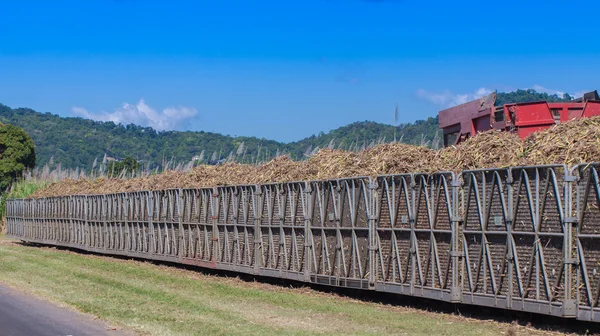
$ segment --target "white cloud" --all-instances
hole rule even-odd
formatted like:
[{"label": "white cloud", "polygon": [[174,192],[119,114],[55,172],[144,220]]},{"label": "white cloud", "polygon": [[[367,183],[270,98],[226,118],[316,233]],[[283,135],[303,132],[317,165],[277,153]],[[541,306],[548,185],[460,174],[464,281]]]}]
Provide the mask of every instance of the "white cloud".
[{"label": "white cloud", "polygon": [[557,90],[548,89],[544,87],[537,84],[535,85],[533,85],[532,88],[533,89],[538,92],[545,93],[549,94],[550,95],[556,94],[557,96],[562,97],[565,93],[565,92]]},{"label": "white cloud", "polygon": [[480,98],[488,95],[494,91],[487,88],[482,87],[471,93],[454,93],[448,90],[446,90],[440,93],[436,93],[428,91],[421,89],[417,90],[417,95],[418,97],[429,101],[437,105],[444,107],[450,107],[462,104],[472,100]]},{"label": "white cloud", "polygon": [[[458,105],[489,95],[493,90],[486,88],[480,88],[471,93],[454,93],[448,90],[438,93],[429,91],[422,89],[417,90],[417,95],[418,97],[431,102],[444,108],[451,107]],[[537,84],[529,88],[525,88],[522,90],[532,89],[538,92],[542,92],[551,95],[555,94],[559,97],[563,97],[566,92],[564,91],[549,89]],[[575,98],[583,97],[581,96],[588,91],[579,90],[570,95]]]},{"label": "white cloud", "polygon": [[196,109],[192,107],[181,106],[177,107],[168,107],[159,112],[145,103],[143,98],[136,104],[131,104],[125,103],[113,112],[108,112],[92,113],[81,107],[76,106],[72,108],[72,112],[85,118],[101,121],[111,121],[118,124],[120,123],[125,125],[131,123],[143,126],[149,126],[157,130],[172,130],[181,125],[183,121],[195,117],[198,113]]},{"label": "white cloud", "polygon": [[[563,97],[563,95],[568,92],[550,89],[548,89],[542,86],[536,84],[531,88],[539,92],[544,92],[551,95],[555,94],[560,97]],[[593,90],[580,90],[576,91],[571,94],[569,93],[571,97],[576,98],[581,98],[586,93],[591,91]]]}]

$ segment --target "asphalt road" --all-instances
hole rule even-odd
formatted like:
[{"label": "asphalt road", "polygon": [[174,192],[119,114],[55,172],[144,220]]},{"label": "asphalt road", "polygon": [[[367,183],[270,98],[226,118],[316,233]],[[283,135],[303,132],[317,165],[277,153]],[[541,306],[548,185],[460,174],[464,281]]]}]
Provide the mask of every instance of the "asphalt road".
[{"label": "asphalt road", "polygon": [[0,285],[0,336],[89,336],[133,336],[133,332],[121,330],[115,330],[101,321],[69,309],[60,307],[48,302]]}]

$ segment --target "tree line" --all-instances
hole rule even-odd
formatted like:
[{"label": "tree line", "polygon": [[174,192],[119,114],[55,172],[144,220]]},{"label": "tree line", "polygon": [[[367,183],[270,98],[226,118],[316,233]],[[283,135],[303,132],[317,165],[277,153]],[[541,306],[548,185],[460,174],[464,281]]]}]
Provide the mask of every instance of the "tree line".
[{"label": "tree line", "polygon": [[398,140],[406,143],[432,145],[438,132],[437,117],[395,126],[368,121],[356,122],[325,133],[316,134],[299,141],[288,143],[254,137],[236,137],[215,133],[200,131],[157,131],[149,127],[144,127],[132,124],[126,125],[96,121],[81,118],[63,117],[49,113],[42,113],[26,108],[12,108],[0,104],[0,121],[23,128],[35,140],[38,166],[60,163],[63,168],[80,168],[91,169],[94,162],[107,159],[121,161],[129,156],[136,160],[142,167],[151,169],[161,166],[166,162],[187,163],[194,159],[198,162],[213,164],[229,160],[248,163],[267,161],[279,155],[286,154],[297,160],[304,159],[322,148],[339,148],[347,150],[359,150],[374,144],[393,141],[395,132]]},{"label": "tree line", "polygon": [[[133,158],[144,170],[164,166],[165,162],[176,163],[188,163],[194,159],[197,163],[214,164],[230,160],[247,163],[264,162],[284,153],[297,160],[305,159],[323,148],[337,148],[347,150],[359,150],[376,144],[394,141],[439,148],[441,139],[437,116],[426,119],[394,126],[370,121],[355,122],[326,133],[322,132],[296,142],[284,143],[257,137],[234,137],[217,133],[203,132],[157,131],[149,127],[144,127],[132,124],[124,125],[80,118],[64,117],[49,113],[42,113],[26,108],[13,109],[0,103],[0,122],[21,127],[32,137],[36,145],[36,164],[42,166],[51,163],[60,163],[63,168],[76,168],[89,169],[100,160],[113,159],[120,163],[129,156],[128,166]],[[509,103],[539,101],[569,101],[573,99],[568,93],[561,97],[538,92],[531,89],[497,94],[496,105]],[[120,170],[125,164],[115,166]]]}]

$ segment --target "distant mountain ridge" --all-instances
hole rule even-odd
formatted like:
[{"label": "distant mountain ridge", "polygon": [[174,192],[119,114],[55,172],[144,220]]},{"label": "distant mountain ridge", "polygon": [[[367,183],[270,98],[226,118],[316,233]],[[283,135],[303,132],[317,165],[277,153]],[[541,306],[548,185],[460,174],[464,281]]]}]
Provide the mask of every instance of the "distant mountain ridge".
[{"label": "distant mountain ridge", "polygon": [[[63,168],[91,168],[95,160],[102,161],[105,155],[118,159],[131,156],[152,168],[159,166],[165,159],[177,163],[187,163],[194,158],[205,163],[213,163],[229,159],[234,159],[240,162],[249,162],[264,161],[284,153],[295,159],[303,159],[320,148],[339,148],[357,150],[380,142],[390,142],[394,140],[394,126],[368,121],[356,122],[325,133],[320,133],[295,142],[287,143],[256,137],[233,137],[223,134],[200,131],[157,131],[149,127],[144,127],[132,124],[126,125],[89,120],[78,117],[63,117],[50,113],[42,113],[26,108],[13,109],[0,103],[0,122],[11,124],[21,127],[32,136],[36,145],[37,165],[42,166],[52,161],[61,164]],[[396,128],[396,138],[406,143],[432,145],[438,131],[437,117],[401,125]]]},{"label": "distant mountain ridge", "polygon": [[[141,161],[143,166],[156,167],[161,165],[164,159],[178,163],[188,163],[194,158],[203,163],[213,163],[230,159],[240,162],[250,162],[265,161],[281,154],[288,154],[294,159],[304,159],[321,148],[340,148],[348,150],[358,150],[379,143],[390,142],[395,139],[404,143],[434,147],[440,146],[440,133],[437,117],[394,126],[370,121],[355,122],[328,132],[310,136],[302,140],[288,143],[254,137],[233,137],[223,134],[200,131],[157,131],[151,128],[134,125],[118,125],[112,122],[103,122],[75,117],[61,117],[55,114],[38,112],[27,108],[13,108],[0,104],[0,122],[11,124],[21,127],[32,136],[36,145],[37,165],[42,166],[53,160],[64,168],[91,168],[95,160],[103,160],[105,155],[119,159],[131,156]],[[540,93],[530,89],[497,94],[497,103],[524,102],[544,100],[551,101],[569,101],[573,98],[567,94],[562,97]]]}]

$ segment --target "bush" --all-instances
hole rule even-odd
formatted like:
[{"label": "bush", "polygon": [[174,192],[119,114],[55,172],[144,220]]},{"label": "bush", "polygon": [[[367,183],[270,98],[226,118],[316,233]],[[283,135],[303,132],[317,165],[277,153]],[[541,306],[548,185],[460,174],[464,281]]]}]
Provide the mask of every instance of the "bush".
[{"label": "bush", "polygon": [[34,143],[31,137],[22,129],[14,125],[0,124],[0,190],[5,190],[16,180],[22,177],[23,171],[27,169],[32,169],[35,165],[36,156]]},{"label": "bush", "polygon": [[119,162],[113,161],[109,163],[107,171],[109,177],[120,177],[122,173],[130,174],[138,172],[140,169],[139,163],[133,157],[127,156],[123,161]]}]

